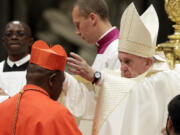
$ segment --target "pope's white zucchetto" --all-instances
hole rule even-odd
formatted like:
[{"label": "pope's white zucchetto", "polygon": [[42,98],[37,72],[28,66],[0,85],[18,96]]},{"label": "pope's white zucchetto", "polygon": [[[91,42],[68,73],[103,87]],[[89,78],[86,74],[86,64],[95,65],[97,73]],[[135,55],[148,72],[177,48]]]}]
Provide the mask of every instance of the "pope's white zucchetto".
[{"label": "pope's white zucchetto", "polygon": [[135,55],[143,57],[153,57],[154,53],[155,55],[155,50],[158,32],[159,26],[159,22],[157,14],[153,6],[151,5],[140,17],[133,3],[131,3],[126,9],[123,14],[121,20],[120,28],[119,47],[119,51],[124,52]]}]

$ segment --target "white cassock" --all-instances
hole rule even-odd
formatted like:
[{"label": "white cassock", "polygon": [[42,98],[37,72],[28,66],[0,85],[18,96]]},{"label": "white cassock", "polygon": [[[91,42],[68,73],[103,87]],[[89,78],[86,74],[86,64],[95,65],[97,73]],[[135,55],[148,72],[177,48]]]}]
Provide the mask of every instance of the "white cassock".
[{"label": "white cassock", "polygon": [[170,100],[176,95],[180,93],[180,72],[176,70],[170,70],[162,71],[166,68],[164,67],[158,70],[159,66],[154,63],[154,67],[153,67],[145,73],[141,75],[136,78],[129,79],[121,77],[119,72],[107,71],[103,72],[103,76],[104,80],[101,83],[101,85],[96,87],[96,90],[100,92],[96,108],[96,110],[93,131],[93,135],[161,135],[161,129],[165,127],[167,119],[167,105]]},{"label": "white cassock", "polygon": [[[93,120],[95,111],[96,103],[96,93],[95,93],[93,85],[81,78],[82,77],[76,76],[74,77],[67,73],[66,74],[66,78],[64,84],[64,90],[61,96],[64,99],[60,101],[70,110],[70,111],[74,116],[81,119],[79,127],[83,134],[87,135],[91,135],[92,129]],[[92,68],[99,71],[103,69],[103,68],[114,69],[119,69],[120,71],[120,63],[118,57],[118,44],[119,32],[117,28],[114,27],[104,34],[102,38],[106,36],[107,38],[100,40],[99,44],[103,44],[104,45],[100,47],[104,47],[106,48],[101,48],[96,57],[92,66]]]},{"label": "white cassock", "polygon": [[[22,71],[11,71],[3,72],[3,69],[5,61],[2,61],[0,64],[0,88],[3,89],[6,94],[10,96],[14,96],[16,94],[21,90],[26,83],[26,70]],[[17,62],[18,63],[22,65],[23,65],[23,64],[28,62],[30,58],[30,55],[28,55],[26,56]],[[0,96],[2,102],[5,99],[7,99],[3,96]]]}]

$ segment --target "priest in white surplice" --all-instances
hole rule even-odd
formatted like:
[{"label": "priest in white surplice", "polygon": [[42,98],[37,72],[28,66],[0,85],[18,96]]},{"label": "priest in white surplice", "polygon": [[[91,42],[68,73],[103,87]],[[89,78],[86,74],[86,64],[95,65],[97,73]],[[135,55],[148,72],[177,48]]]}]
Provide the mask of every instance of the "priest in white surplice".
[{"label": "priest in white surplice", "polygon": [[[93,0],[77,0],[73,8],[72,12],[72,16],[73,20],[76,30],[76,34],[78,35],[87,42],[93,45],[96,45],[97,49],[97,54],[93,63],[92,68],[96,70],[102,70],[103,68],[114,69],[120,69],[120,63],[118,57],[118,51],[119,31],[117,28],[112,26],[108,18],[108,9],[106,1],[102,0],[95,1]],[[82,133],[86,135],[91,135],[93,121],[96,103],[96,96],[92,84],[89,84],[78,76],[74,77],[67,73],[66,74],[66,78],[64,84],[64,90],[62,95],[63,99],[61,101],[71,112],[76,117],[81,119],[79,126]],[[83,60],[78,64],[81,68],[81,71],[89,65]],[[77,54],[71,53],[72,56],[76,56]],[[64,98],[63,96],[64,93]]]},{"label": "priest in white surplice", "polygon": [[171,71],[168,67],[167,63],[157,55],[155,55],[155,50],[159,24],[158,18],[155,10],[153,6],[150,6],[146,12],[140,17],[136,9],[132,3],[125,11],[123,14],[121,21],[119,45],[119,58],[121,62],[121,72],[117,71],[104,70],[99,76],[102,75],[101,78],[97,76],[93,77],[99,72],[92,71],[91,69],[87,70],[88,72],[82,76],[88,80],[94,82],[94,78],[96,81],[95,92],[99,93],[96,108],[95,118],[93,126],[93,135],[161,135],[161,129],[165,126],[167,115],[166,107],[170,99],[180,91],[180,75],[178,70]]}]

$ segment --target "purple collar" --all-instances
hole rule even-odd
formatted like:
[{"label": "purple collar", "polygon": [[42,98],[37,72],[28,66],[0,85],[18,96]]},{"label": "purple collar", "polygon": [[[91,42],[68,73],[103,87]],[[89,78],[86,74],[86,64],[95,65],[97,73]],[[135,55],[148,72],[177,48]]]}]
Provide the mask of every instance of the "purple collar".
[{"label": "purple collar", "polygon": [[110,43],[119,38],[119,30],[116,28],[115,28],[108,33],[101,39],[97,42],[98,46],[97,47],[98,54],[103,54],[108,46],[110,45]]}]

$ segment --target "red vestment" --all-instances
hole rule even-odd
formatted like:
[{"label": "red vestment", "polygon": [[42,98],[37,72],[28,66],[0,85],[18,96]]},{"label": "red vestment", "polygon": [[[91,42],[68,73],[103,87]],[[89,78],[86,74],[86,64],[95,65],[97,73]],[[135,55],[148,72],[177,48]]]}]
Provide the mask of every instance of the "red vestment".
[{"label": "red vestment", "polygon": [[[16,124],[16,135],[81,135],[81,134],[75,123],[75,121],[71,114],[64,106],[53,100],[49,97],[47,92],[41,88],[37,86],[33,85],[27,85],[22,89],[24,89],[24,93],[22,95],[19,106],[19,111]],[[7,100],[0,104],[0,135],[11,135],[12,133],[12,129],[15,116],[16,112],[16,106],[18,95],[15,95],[15,96]]]}]

